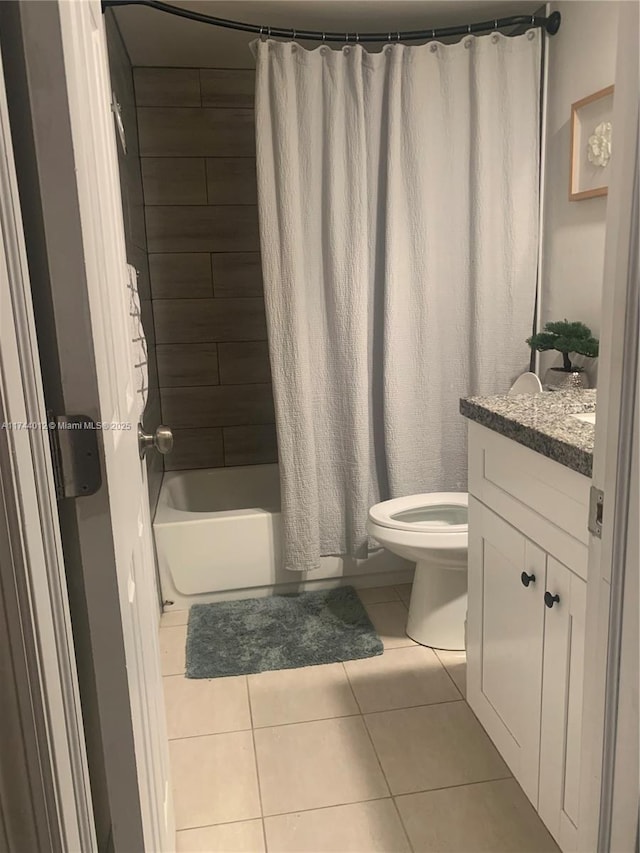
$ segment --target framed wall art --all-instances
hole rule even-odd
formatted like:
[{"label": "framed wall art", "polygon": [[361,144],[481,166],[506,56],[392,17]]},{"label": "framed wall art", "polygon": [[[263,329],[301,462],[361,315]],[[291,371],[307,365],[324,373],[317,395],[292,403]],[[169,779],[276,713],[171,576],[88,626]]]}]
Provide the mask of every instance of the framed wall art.
[{"label": "framed wall art", "polygon": [[574,201],[607,195],[612,151],[612,119],[614,86],[610,85],[572,104],[571,115],[570,181],[569,200]]}]

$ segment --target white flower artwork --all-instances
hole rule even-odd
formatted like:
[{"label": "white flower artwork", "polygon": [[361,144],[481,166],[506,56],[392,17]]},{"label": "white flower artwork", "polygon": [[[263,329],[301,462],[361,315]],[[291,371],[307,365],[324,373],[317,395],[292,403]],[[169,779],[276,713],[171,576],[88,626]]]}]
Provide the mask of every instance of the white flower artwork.
[{"label": "white flower artwork", "polygon": [[607,195],[612,153],[612,123],[614,86],[609,86],[572,103],[570,133],[570,178],[569,201],[578,201]]},{"label": "white flower artwork", "polygon": [[603,168],[607,166],[611,157],[612,149],[611,143],[612,129],[612,125],[610,121],[603,121],[598,124],[588,139],[587,146],[587,158],[592,165]]}]

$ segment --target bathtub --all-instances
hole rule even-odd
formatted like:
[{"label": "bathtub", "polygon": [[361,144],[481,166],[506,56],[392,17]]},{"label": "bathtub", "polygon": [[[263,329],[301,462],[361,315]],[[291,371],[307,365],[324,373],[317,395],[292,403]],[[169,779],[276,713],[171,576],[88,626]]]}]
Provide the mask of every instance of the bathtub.
[{"label": "bathtub", "polygon": [[194,603],[271,594],[275,591],[291,591],[350,583],[359,587],[409,582],[413,574],[411,564],[385,551],[374,552],[366,561],[337,556],[323,557],[320,570],[297,574],[283,569],[281,563],[281,523],[278,466],[273,464],[239,467],[165,472],[153,525],[164,609],[184,609]]}]

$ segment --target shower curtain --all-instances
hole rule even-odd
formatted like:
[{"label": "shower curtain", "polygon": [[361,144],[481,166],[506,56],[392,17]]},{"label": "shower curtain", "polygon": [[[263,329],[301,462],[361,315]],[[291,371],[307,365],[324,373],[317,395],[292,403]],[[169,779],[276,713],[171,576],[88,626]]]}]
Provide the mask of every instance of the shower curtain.
[{"label": "shower curtain", "polygon": [[261,249],[279,446],[285,566],[298,572],[318,568],[321,555],[341,554],[365,558],[369,544],[366,529],[368,507],[381,500],[415,493],[466,489],[466,424],[458,409],[460,396],[505,392],[514,378],[527,368],[537,273],[539,137],[540,30],[515,37],[470,37],[457,44],[390,45],[373,54],[357,45],[307,50],[295,43],[256,41],[256,140]]}]

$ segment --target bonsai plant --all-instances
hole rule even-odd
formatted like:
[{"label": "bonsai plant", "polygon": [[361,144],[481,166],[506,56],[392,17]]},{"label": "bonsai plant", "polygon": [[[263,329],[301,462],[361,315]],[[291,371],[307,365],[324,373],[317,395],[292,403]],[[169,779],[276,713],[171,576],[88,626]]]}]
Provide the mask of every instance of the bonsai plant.
[{"label": "bonsai plant", "polygon": [[[574,388],[587,387],[587,383],[582,375],[584,371],[584,367],[573,364],[570,357],[572,353],[593,358],[598,357],[599,347],[599,342],[592,334],[591,330],[581,322],[570,322],[566,320],[546,323],[542,332],[538,333],[527,339],[528,346],[540,352],[554,350],[561,353],[563,360],[563,366],[550,368],[545,377],[545,386],[550,387]],[[547,381],[549,377],[560,373],[566,376],[557,377],[557,381]]]}]

